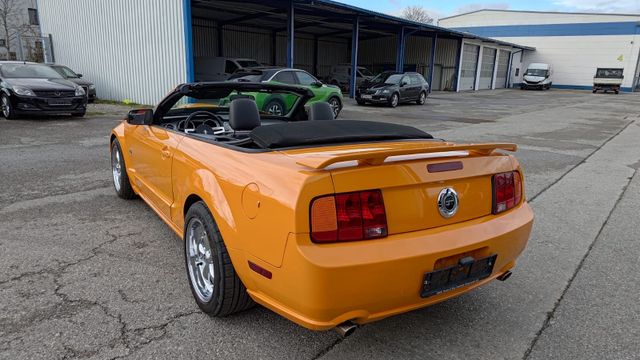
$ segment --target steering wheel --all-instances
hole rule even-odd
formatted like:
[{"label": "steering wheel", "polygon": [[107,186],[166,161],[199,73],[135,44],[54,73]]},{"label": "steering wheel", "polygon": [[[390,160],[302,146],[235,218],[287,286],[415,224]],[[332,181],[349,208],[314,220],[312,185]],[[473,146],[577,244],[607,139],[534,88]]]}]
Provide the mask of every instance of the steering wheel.
[{"label": "steering wheel", "polygon": [[194,120],[195,117],[205,115],[211,118],[203,121],[202,124],[213,123],[213,127],[223,127],[224,123],[222,118],[211,112],[202,110],[200,111],[196,111],[189,115],[184,121],[184,131],[186,132],[187,130],[194,131],[197,127]]}]

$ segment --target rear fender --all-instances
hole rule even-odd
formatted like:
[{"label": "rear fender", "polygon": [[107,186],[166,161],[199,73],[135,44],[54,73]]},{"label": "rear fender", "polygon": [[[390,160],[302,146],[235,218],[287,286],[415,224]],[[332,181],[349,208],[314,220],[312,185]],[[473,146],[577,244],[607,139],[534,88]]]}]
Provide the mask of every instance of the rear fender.
[{"label": "rear fender", "polygon": [[175,200],[172,206],[172,220],[178,229],[184,230],[184,218],[188,209],[184,209],[187,200],[190,196],[195,195],[203,201],[211,213],[223,236],[227,247],[238,248],[235,242],[236,236],[226,236],[235,233],[236,226],[236,222],[229,205],[229,203],[216,177],[211,171],[204,169],[197,169],[189,174],[187,177],[181,178],[181,183],[177,183],[175,177],[173,182]]}]

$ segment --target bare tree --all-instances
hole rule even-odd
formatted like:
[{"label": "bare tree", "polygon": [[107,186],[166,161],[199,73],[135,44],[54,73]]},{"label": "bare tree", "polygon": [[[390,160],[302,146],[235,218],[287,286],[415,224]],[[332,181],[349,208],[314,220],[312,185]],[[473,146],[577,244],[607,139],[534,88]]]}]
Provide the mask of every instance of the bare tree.
[{"label": "bare tree", "polygon": [[[428,24],[433,24],[434,19],[425,8],[421,6],[416,5],[414,6],[409,6],[403,9],[401,16],[402,17],[408,20]],[[1,2],[5,0],[0,0]]]},{"label": "bare tree", "polygon": [[11,51],[11,45],[14,40],[30,30],[30,26],[21,23],[20,14],[20,8],[15,0],[0,0],[0,36],[5,37],[7,53],[8,55]]}]

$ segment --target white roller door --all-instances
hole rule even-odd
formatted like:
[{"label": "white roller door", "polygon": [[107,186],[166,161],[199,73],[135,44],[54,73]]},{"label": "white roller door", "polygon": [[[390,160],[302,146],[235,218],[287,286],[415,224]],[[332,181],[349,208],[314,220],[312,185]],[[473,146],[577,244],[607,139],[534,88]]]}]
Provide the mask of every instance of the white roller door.
[{"label": "white roller door", "polygon": [[479,50],[479,45],[464,44],[462,59],[460,80],[459,91],[468,90],[474,90],[478,60]]},{"label": "white roller door", "polygon": [[499,50],[498,62],[496,80],[495,84],[495,88],[506,88],[507,75],[509,64],[510,52],[505,50]]},{"label": "white roller door", "polygon": [[478,89],[491,89],[495,64],[496,56],[496,49],[484,47],[482,53],[482,60],[480,74],[479,84]]}]

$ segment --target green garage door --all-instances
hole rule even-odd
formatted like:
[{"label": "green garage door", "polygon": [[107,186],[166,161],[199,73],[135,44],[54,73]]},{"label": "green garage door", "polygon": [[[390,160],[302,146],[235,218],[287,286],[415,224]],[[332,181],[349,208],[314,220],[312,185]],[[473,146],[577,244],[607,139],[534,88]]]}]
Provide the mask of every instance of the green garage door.
[{"label": "green garage door", "polygon": [[496,77],[495,88],[505,88],[507,80],[509,64],[510,52],[505,50],[499,50],[498,62],[497,73]]},{"label": "green garage door", "polygon": [[496,57],[496,49],[484,47],[483,51],[479,83],[478,89],[491,89],[492,85],[493,76]]},{"label": "green garage door", "polygon": [[465,44],[463,50],[461,69],[459,91],[467,90],[474,90],[478,60],[479,50],[479,46],[477,45]]}]

